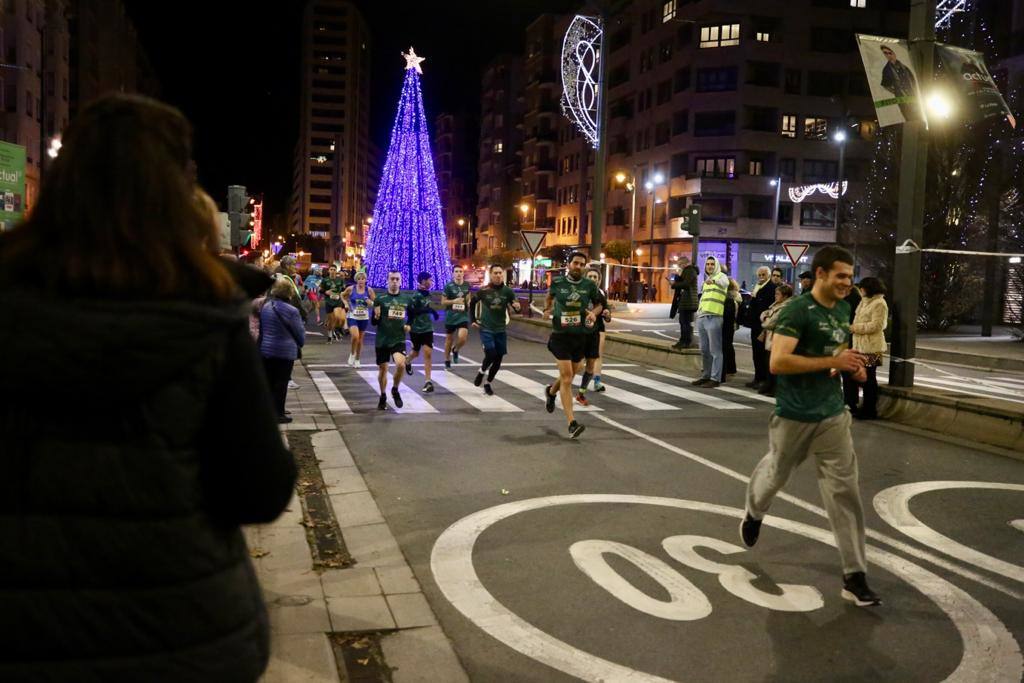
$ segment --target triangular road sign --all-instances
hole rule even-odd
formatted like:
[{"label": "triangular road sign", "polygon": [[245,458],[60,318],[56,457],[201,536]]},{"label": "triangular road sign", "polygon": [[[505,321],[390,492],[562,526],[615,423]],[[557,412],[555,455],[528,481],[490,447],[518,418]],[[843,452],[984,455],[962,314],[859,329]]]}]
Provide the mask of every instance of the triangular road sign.
[{"label": "triangular road sign", "polygon": [[531,255],[536,256],[542,246],[548,231],[532,230],[522,230],[521,233],[524,244]]},{"label": "triangular road sign", "polygon": [[793,266],[797,267],[801,259],[806,253],[808,250],[810,245],[806,243],[785,243],[782,246]]}]

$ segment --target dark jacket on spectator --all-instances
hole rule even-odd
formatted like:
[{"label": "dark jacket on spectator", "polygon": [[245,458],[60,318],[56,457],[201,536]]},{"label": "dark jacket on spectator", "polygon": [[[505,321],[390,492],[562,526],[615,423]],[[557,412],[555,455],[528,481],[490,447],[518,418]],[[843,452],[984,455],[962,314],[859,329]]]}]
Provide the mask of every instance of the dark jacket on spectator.
[{"label": "dark jacket on spectator", "polygon": [[256,681],[267,664],[269,633],[266,613],[240,525],[273,521],[290,500],[296,473],[294,461],[282,442],[259,357],[248,331],[245,306],[171,302],[53,299],[21,290],[0,294],[5,321],[0,330],[0,387],[0,597],[0,680],[7,682]]},{"label": "dark jacket on spectator", "polygon": [[748,305],[746,318],[742,323],[751,328],[751,339],[756,339],[762,331],[761,314],[768,310],[775,301],[775,296],[776,286],[770,279],[766,284],[761,287],[753,297]]},{"label": "dark jacket on spectator", "polygon": [[675,317],[678,311],[696,311],[698,307],[698,270],[693,266],[688,264],[681,275],[675,275],[672,282],[673,298],[670,311],[670,318]]},{"label": "dark jacket on spectator", "polygon": [[290,360],[299,358],[299,349],[305,343],[305,330],[298,310],[289,303],[269,296],[261,309],[260,317],[261,323],[260,352],[263,357]]}]

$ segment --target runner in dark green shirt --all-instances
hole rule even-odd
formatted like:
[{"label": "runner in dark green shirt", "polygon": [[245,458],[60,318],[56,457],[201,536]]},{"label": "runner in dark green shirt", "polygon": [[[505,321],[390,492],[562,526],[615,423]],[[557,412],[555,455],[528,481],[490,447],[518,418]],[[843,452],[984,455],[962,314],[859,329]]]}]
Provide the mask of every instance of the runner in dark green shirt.
[{"label": "runner in dark green shirt", "polygon": [[395,369],[391,394],[396,407],[403,408],[403,403],[399,391],[400,384],[406,364],[406,351],[405,344],[406,334],[410,329],[408,322],[408,311],[411,304],[411,295],[401,293],[401,274],[397,271],[393,271],[388,274],[388,287],[386,291],[377,295],[374,301],[374,323],[377,327],[375,343],[380,393],[378,409],[383,410],[387,408],[386,394],[388,362],[395,362]]},{"label": "runner in dark green shirt", "polygon": [[470,288],[469,284],[464,281],[464,269],[460,266],[454,266],[453,271],[453,280],[446,285],[443,291],[441,303],[446,308],[445,321],[446,336],[445,351],[445,367],[450,368],[453,361],[458,364],[460,351],[468,339]]},{"label": "runner in dark green shirt", "polygon": [[591,303],[591,308],[598,305],[602,306],[603,312],[597,318],[596,324],[590,329],[584,354],[585,364],[578,392],[575,400],[583,406],[589,406],[589,401],[585,396],[592,378],[595,383],[594,390],[602,393],[605,389],[601,381],[602,358],[606,332],[605,323],[611,320],[606,293],[600,289],[601,272],[598,267],[593,266],[586,270],[585,277],[598,287],[598,298]]},{"label": "runner in dark green shirt", "polygon": [[508,312],[510,308],[516,313],[520,312],[521,307],[513,290],[504,284],[505,271],[503,265],[491,264],[489,271],[489,283],[472,296],[473,303],[470,310],[473,327],[478,328],[484,353],[484,359],[474,381],[475,386],[480,386],[486,376],[487,380],[483,387],[486,395],[494,395],[491,384],[500,368],[503,358],[507,353],[507,336],[506,329]]},{"label": "runner in dark green shirt", "polygon": [[424,361],[424,369],[425,383],[423,393],[431,393],[435,390],[431,380],[432,366],[433,336],[433,321],[439,317],[437,311],[433,309],[431,293],[432,277],[429,272],[424,271],[419,274],[418,281],[419,288],[412,294],[409,312],[411,323],[410,341],[412,342],[412,351],[407,360],[406,371],[410,376],[414,374],[412,363],[422,350]]},{"label": "runner in dark green shirt", "polygon": [[545,316],[552,315],[552,333],[548,343],[548,348],[557,360],[559,379],[545,390],[546,408],[549,413],[554,412],[556,396],[561,395],[561,401],[569,426],[570,437],[576,439],[586,428],[576,421],[573,414],[573,400],[572,385],[573,377],[582,369],[589,335],[595,328],[598,316],[602,315],[604,308],[597,285],[582,275],[588,260],[586,255],[581,252],[574,252],[569,258],[566,275],[555,280],[549,289],[544,312]]},{"label": "runner in dark green shirt", "polygon": [[328,275],[321,280],[320,287],[325,304],[326,312],[326,320],[327,342],[331,343],[339,338],[345,328],[345,311],[341,310],[336,313],[337,309],[344,309],[343,305],[342,294],[346,287],[344,276],[339,275],[337,268],[333,265],[328,268]]},{"label": "runner in dark green shirt", "polygon": [[849,372],[857,382],[866,382],[865,357],[849,348],[849,307],[844,301],[852,286],[854,256],[838,245],[819,248],[811,266],[815,279],[811,291],[788,302],[780,312],[772,344],[769,370],[777,376],[777,408],[770,422],[769,451],[752,472],[747,491],[746,514],[740,525],[740,536],[746,547],[753,547],[758,540],[762,522],[776,494],[783,488],[793,470],[809,456],[815,460],[820,490],[841,559],[843,575],[841,597],[860,606],[881,605],[881,598],[868,587],[866,575],[864,515],[859,491],[857,459],[852,442],[850,412],[845,410],[839,372]]}]

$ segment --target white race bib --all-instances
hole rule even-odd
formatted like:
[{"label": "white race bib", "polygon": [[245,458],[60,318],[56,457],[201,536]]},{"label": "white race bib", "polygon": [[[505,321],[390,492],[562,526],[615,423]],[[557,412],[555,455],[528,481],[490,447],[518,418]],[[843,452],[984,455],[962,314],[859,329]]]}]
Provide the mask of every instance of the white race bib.
[{"label": "white race bib", "polygon": [[405,319],[406,317],[405,307],[397,307],[393,306],[389,308],[388,318],[393,320],[398,319]]},{"label": "white race bib", "polygon": [[464,303],[455,303],[453,304],[452,305],[452,310],[455,311],[465,311],[466,307]]},{"label": "white race bib", "polygon": [[330,296],[330,298],[336,300],[340,298],[340,294],[336,293],[331,293]]},{"label": "white race bib", "polygon": [[560,318],[562,327],[572,327],[581,325],[581,313],[569,314],[563,313]]},{"label": "white race bib", "polygon": [[352,312],[351,317],[356,320],[368,320],[368,311],[365,305],[357,305]]}]

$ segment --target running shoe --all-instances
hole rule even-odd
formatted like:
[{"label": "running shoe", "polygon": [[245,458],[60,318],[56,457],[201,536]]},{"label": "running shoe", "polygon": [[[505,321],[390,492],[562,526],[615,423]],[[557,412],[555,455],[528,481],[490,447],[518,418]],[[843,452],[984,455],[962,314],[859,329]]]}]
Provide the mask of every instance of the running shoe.
[{"label": "running shoe", "polygon": [[355,363],[355,358],[353,354],[350,354],[348,358],[347,365],[350,367],[354,367]]},{"label": "running shoe", "polygon": [[595,381],[594,386],[594,391],[599,392],[605,392],[606,390],[605,386],[602,382],[598,381]]},{"label": "running shoe", "polygon": [[739,530],[742,541],[746,547],[751,548],[756,544],[759,537],[760,529],[762,524],[762,520],[755,520],[748,512],[744,517],[740,524]]},{"label": "running shoe", "polygon": [[545,385],[545,390],[546,409],[548,413],[553,413],[555,408],[556,395],[552,395],[550,392],[550,386]]},{"label": "running shoe", "polygon": [[326,338],[326,343],[329,345],[333,343],[333,341],[332,337],[330,333],[329,332]]},{"label": "running shoe", "polygon": [[379,398],[378,405],[378,410],[386,410],[387,406],[386,395],[382,393]]},{"label": "running shoe", "polygon": [[291,380],[289,380],[288,387],[288,389],[298,389],[299,385],[295,382]]},{"label": "running shoe", "polygon": [[422,391],[424,392],[422,393],[433,393],[434,391],[434,386],[432,382],[431,381],[427,381],[424,386]]},{"label": "running shoe", "polygon": [[708,378],[703,378],[703,377],[698,379],[691,382],[691,385],[696,386],[700,386],[704,384],[705,382],[709,381]]},{"label": "running shoe", "polygon": [[570,434],[570,439],[576,439],[585,431],[585,426],[574,420],[568,425],[568,430]]},{"label": "running shoe", "polygon": [[406,363],[405,368],[406,374],[410,376],[412,376],[414,373],[413,367],[411,363]]},{"label": "running shoe", "polygon": [[393,388],[391,391],[392,398],[397,408],[403,408],[403,401],[397,388]]},{"label": "running shoe", "polygon": [[880,606],[882,603],[882,599],[875,592],[871,590],[866,581],[866,576],[864,572],[854,572],[843,576],[843,588],[841,592],[841,597],[852,602],[859,607]]},{"label": "running shoe", "polygon": [[478,372],[474,380],[474,385],[478,387],[481,385],[485,376],[483,372]]},{"label": "running shoe", "polygon": [[484,390],[485,394],[489,396],[493,396],[494,392],[492,388],[490,383],[489,382],[485,384],[484,385]]},{"label": "running shoe", "polygon": [[354,367],[358,369],[359,368],[361,367],[361,362],[360,360],[357,356],[354,360]]},{"label": "running shoe", "polygon": [[459,364],[459,352],[455,351],[454,353],[453,351],[453,361],[455,365]]},{"label": "running shoe", "polygon": [[445,360],[444,364],[446,369],[451,369],[451,366],[452,364],[450,360]]},{"label": "running shoe", "polygon": [[590,404],[586,396],[582,393],[577,393],[576,398],[577,403],[583,406],[589,406]]}]

